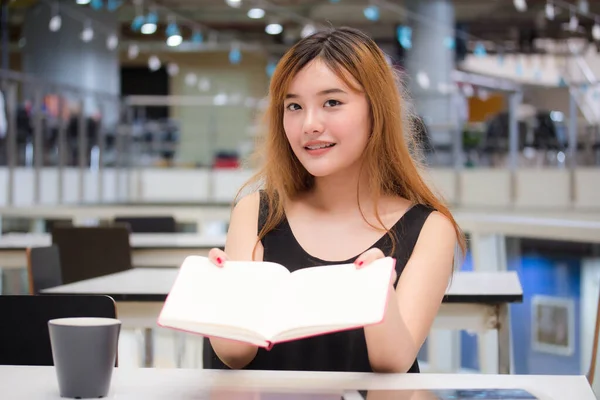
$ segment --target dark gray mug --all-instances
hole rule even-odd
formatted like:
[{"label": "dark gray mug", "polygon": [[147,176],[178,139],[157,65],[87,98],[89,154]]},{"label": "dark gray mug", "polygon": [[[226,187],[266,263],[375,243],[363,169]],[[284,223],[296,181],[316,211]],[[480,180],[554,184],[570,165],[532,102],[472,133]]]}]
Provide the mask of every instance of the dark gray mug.
[{"label": "dark gray mug", "polygon": [[108,396],[112,375],[116,361],[121,323],[118,319],[104,318],[78,318],[61,318],[48,321],[48,325],[54,363],[61,397],[72,398],[96,398]]}]

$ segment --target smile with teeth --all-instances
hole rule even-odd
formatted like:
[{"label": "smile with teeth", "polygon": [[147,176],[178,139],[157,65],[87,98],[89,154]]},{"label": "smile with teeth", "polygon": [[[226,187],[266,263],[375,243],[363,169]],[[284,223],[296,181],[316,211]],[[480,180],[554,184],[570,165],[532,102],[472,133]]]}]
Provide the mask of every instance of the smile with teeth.
[{"label": "smile with teeth", "polygon": [[305,146],[306,149],[311,150],[315,150],[327,148],[332,147],[336,144],[334,143],[322,143],[320,144],[313,145],[307,146]]}]

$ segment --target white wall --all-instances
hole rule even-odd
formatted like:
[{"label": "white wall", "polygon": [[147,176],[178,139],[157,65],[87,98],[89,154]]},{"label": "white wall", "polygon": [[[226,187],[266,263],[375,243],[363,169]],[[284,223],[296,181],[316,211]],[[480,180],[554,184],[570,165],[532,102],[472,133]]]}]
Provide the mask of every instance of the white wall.
[{"label": "white wall", "polygon": [[204,202],[209,201],[208,188],[210,174],[208,170],[180,169],[145,169],[136,173],[134,180],[139,186],[135,197],[136,201],[157,202],[194,202],[192,201]]},{"label": "white wall", "polygon": [[538,169],[532,168],[526,169],[518,170],[515,176],[515,205],[520,208],[533,209],[566,209],[570,207],[571,203],[570,171],[566,170],[548,169]]},{"label": "white wall", "polygon": [[460,177],[460,204],[465,207],[477,207],[506,208],[511,204],[511,179],[510,172],[505,169],[478,169],[461,170]]},{"label": "white wall", "polygon": [[[219,106],[212,105],[198,106],[172,106],[170,115],[181,124],[181,138],[178,151],[178,161],[182,163],[211,165],[216,151],[236,151],[248,141],[253,142],[251,135],[259,114],[256,108],[245,106],[245,98],[260,100],[267,96],[269,79],[266,73],[267,59],[263,54],[243,52],[241,64],[235,65],[229,64],[227,52],[219,53],[185,54],[169,54],[169,58],[178,63],[180,70],[179,74],[170,80],[170,91],[171,95],[196,96],[209,96],[224,95],[231,99],[239,98],[241,100],[235,105]],[[208,80],[210,87],[205,91],[201,91],[198,84],[189,86],[186,82],[187,74],[195,74],[199,80]]]},{"label": "white wall", "polygon": [[597,209],[600,205],[600,192],[599,188],[600,180],[600,172],[598,168],[579,168],[575,171],[574,178],[575,202],[575,207],[579,209]]}]

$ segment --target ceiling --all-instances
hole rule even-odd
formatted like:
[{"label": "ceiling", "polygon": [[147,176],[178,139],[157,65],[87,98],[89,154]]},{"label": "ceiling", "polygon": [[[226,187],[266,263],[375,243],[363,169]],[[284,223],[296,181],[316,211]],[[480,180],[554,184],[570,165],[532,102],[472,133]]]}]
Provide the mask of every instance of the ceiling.
[{"label": "ceiling", "polygon": [[[149,46],[154,45],[164,47],[166,20],[167,13],[172,12],[181,24],[184,37],[192,32],[186,27],[195,24],[216,32],[219,41],[235,39],[267,45],[286,47],[298,39],[303,25],[312,22],[317,24],[339,26],[344,25],[356,27],[365,31],[380,43],[394,43],[396,26],[400,23],[413,23],[432,30],[433,17],[406,11],[411,3],[444,0],[370,0],[376,4],[380,4],[380,20],[371,22],[363,16],[363,9],[369,4],[369,0],[339,0],[336,4],[326,0],[243,0],[239,8],[230,7],[225,0],[157,0],[152,3],[158,7],[160,18],[157,34],[145,35],[131,31],[131,22],[140,9],[147,13],[149,1],[142,7],[133,3],[141,0],[126,0],[116,12],[120,23],[121,42],[138,42]],[[527,12],[518,12],[512,0],[450,0],[454,6],[456,22],[472,41],[483,40],[497,43],[510,42],[525,45],[536,37],[547,37],[560,39],[574,36],[591,38],[592,19],[580,16],[580,32],[569,32],[563,27],[569,22],[570,14],[565,8],[557,7],[555,21],[545,19],[546,0],[527,0]],[[10,4],[10,32],[11,42],[18,41],[23,17],[28,8],[38,3],[47,3],[51,0],[13,0]],[[272,20],[282,23],[284,30],[282,34],[274,36],[264,33],[265,24]],[[246,14],[248,9],[260,5],[267,11],[265,18],[257,20],[249,19]],[[600,1],[588,0],[590,13],[600,14]],[[579,0],[555,0],[555,4],[576,4]],[[415,17],[425,21],[416,23]]]}]

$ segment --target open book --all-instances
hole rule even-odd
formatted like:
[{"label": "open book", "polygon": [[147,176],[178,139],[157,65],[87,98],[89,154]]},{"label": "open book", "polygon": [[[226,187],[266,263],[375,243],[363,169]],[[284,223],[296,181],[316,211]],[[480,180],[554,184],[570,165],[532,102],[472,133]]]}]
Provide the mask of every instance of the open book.
[{"label": "open book", "polygon": [[375,324],[383,321],[393,271],[395,267],[395,259],[389,257],[377,260],[365,267],[358,269],[352,264],[345,264],[304,268],[291,273],[284,266],[269,262],[259,262],[227,261],[224,267],[217,267],[207,258],[199,256],[189,256],[184,261],[158,318],[158,325],[165,327],[199,334],[209,337],[219,337],[245,342],[269,349],[276,343]]}]

